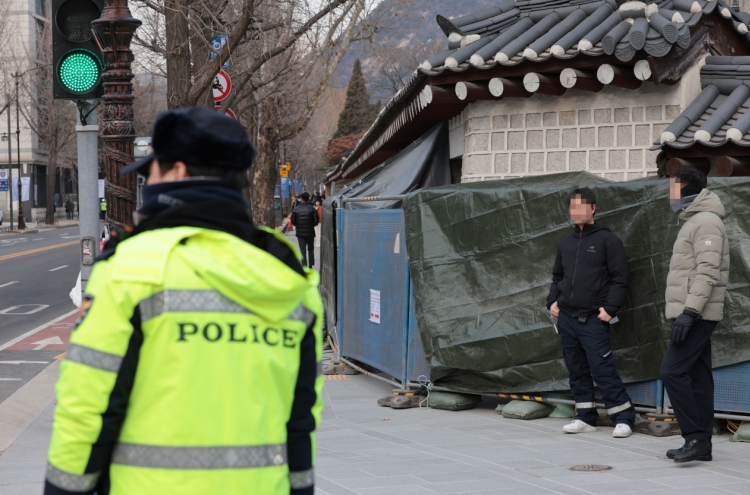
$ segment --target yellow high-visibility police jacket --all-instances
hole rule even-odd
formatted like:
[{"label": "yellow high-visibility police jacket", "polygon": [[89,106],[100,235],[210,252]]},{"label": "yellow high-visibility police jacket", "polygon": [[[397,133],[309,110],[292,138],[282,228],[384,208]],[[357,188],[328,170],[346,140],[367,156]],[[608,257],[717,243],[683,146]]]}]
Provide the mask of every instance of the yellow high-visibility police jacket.
[{"label": "yellow high-visibility police jacket", "polygon": [[[81,322],[71,336],[69,351],[61,366],[45,487],[45,494],[177,495],[238,494],[280,495],[313,493],[314,433],[321,416],[322,303],[317,289],[318,275],[312,270],[293,269],[271,253],[227,233],[192,226],[146,231],[121,242],[113,256],[96,264],[86,292]],[[267,229],[264,234],[299,255],[283,236]]]}]

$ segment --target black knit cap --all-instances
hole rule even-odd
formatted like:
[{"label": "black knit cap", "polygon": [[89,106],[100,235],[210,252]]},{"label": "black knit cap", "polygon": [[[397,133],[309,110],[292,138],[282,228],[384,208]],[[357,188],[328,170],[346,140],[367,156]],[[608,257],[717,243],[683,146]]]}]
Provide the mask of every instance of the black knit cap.
[{"label": "black knit cap", "polygon": [[171,163],[182,161],[188,165],[232,169],[243,171],[249,169],[256,155],[256,150],[248,138],[246,130],[240,123],[228,116],[207,108],[199,107],[190,107],[181,109],[168,111],[159,115],[154,125],[152,136],[152,153],[124,167],[121,171],[123,175],[136,171],[146,175],[152,161],[157,158],[160,162]]}]

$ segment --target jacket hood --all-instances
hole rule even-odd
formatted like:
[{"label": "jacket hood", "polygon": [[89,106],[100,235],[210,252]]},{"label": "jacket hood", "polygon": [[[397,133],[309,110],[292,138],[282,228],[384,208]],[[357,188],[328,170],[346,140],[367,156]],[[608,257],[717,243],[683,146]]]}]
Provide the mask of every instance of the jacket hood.
[{"label": "jacket hood", "polygon": [[[596,232],[604,230],[609,232],[611,230],[606,226],[599,224],[595,223],[591,224],[585,225],[583,230],[584,236],[590,235]],[[572,235],[576,238],[580,237],[581,233],[581,229],[576,224],[574,227],[574,231]]]},{"label": "jacket hood", "polygon": [[[191,249],[179,249],[175,251],[199,276],[225,296],[256,314],[271,322],[283,321],[301,303],[308,291],[317,287],[320,277],[314,270],[306,270],[304,276],[298,273],[274,256],[263,250],[251,245],[232,235],[217,231],[203,230],[193,234],[190,239]],[[290,244],[278,234],[276,238],[285,243]],[[221,252],[217,253],[217,246],[221,246]]]},{"label": "jacket hood", "polygon": [[704,188],[698,195],[689,207],[686,208],[680,215],[680,219],[686,220],[697,213],[702,212],[708,212],[713,213],[722,218],[725,216],[725,209],[719,197],[714,193],[708,189]]}]

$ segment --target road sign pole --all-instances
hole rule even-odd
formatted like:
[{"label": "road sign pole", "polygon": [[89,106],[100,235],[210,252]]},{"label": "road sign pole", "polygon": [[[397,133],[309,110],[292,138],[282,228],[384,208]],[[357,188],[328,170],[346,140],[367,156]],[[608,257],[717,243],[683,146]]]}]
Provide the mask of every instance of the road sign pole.
[{"label": "road sign pole", "polygon": [[[99,128],[96,115],[97,100],[84,100],[79,102],[79,111],[77,111],[77,123],[76,127],[78,151],[78,184],[79,218],[80,234],[82,239],[91,238],[95,240],[94,245],[96,250],[93,255],[98,254],[98,241],[102,235],[99,221],[98,166],[98,136]],[[81,251],[81,283],[84,290],[93,266],[90,263],[91,256],[85,257]],[[80,120],[84,115],[84,123]]]}]

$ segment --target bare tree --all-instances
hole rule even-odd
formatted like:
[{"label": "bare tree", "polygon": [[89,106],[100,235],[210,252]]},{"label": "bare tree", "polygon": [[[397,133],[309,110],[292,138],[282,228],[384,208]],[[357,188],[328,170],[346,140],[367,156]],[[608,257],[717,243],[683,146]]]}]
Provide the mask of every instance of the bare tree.
[{"label": "bare tree", "polygon": [[[45,223],[54,225],[56,179],[59,166],[65,164],[75,170],[76,163],[75,154],[75,106],[68,100],[57,100],[53,99],[52,34],[53,27],[50,22],[37,21],[36,46],[28,48],[22,56],[15,55],[16,72],[27,71],[25,75],[19,78],[19,96],[21,101],[20,110],[26,124],[39,140],[40,147],[47,151],[46,204]],[[46,10],[50,11],[49,1]]]}]

